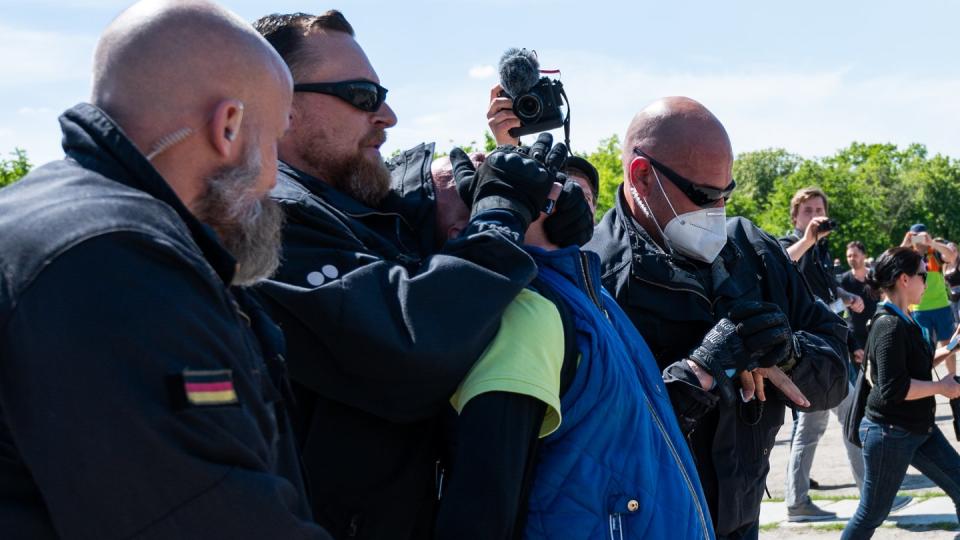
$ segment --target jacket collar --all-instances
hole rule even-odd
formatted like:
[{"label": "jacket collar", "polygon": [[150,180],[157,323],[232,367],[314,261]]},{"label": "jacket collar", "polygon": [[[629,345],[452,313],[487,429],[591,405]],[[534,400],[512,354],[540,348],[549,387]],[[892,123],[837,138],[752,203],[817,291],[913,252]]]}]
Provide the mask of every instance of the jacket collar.
[{"label": "jacket collar", "polygon": [[598,254],[588,251],[582,251],[578,246],[574,245],[554,250],[545,250],[541,248],[527,245],[523,247],[534,259],[538,266],[551,268],[583,291],[591,294],[595,298],[601,298],[600,261]]},{"label": "jacket collar", "polygon": [[167,204],[178,214],[207,261],[225,284],[231,284],[236,268],[236,260],[223,246],[213,229],[199,221],[187,208],[173,190],[116,123],[102,110],[90,104],[82,103],[66,111],[59,119],[63,135],[62,146],[67,156],[85,168],[131,188],[141,191]]}]

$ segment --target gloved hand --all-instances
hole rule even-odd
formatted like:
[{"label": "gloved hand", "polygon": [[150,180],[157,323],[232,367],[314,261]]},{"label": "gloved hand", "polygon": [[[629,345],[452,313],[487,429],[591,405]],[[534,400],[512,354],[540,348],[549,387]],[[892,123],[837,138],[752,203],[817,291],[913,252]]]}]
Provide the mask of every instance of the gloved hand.
[{"label": "gloved hand", "polygon": [[727,316],[736,324],[737,333],[742,340],[745,348],[751,358],[760,367],[773,367],[789,361],[794,353],[794,336],[785,315],[776,304],[767,302],[749,301],[734,305]]},{"label": "gloved hand", "polygon": [[[575,181],[567,180],[557,200],[554,212],[544,220],[544,228],[549,241],[561,247],[573,245],[583,246],[591,239],[594,228],[594,216],[579,184]],[[558,173],[558,178],[565,175]]]},{"label": "gloved hand", "polygon": [[736,399],[733,384],[726,370],[732,369],[734,376],[745,370],[753,369],[756,365],[751,363],[749,355],[745,351],[742,340],[738,334],[736,325],[729,319],[723,318],[706,334],[701,344],[689,355],[691,360],[706,370],[713,376],[721,398],[726,405],[732,405]]},{"label": "gloved hand", "polygon": [[512,146],[501,146],[489,154],[479,170],[475,170],[467,155],[459,148],[452,149],[450,156],[459,195],[471,209],[471,216],[492,209],[505,209],[513,211],[521,219],[524,230],[535,219],[544,208],[554,179],[544,163],[529,156],[533,155],[542,156],[544,160],[554,152],[548,152],[552,138],[544,146],[540,139],[529,149],[522,150]]}]

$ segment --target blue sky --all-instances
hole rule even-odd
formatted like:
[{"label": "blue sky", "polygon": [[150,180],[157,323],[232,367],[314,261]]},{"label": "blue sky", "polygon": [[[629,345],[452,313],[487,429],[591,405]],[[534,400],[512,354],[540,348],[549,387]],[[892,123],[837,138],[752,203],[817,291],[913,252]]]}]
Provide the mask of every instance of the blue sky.
[{"label": "blue sky", "polygon": [[[433,140],[443,147],[482,139],[489,89],[496,81],[493,67],[504,49],[513,46],[537,49],[543,67],[558,68],[573,106],[572,142],[575,150],[592,150],[602,138],[623,133],[633,114],[656,97],[685,94],[702,102],[725,123],[737,152],[777,146],[808,157],[830,154],[853,141],[927,144],[931,151],[960,157],[960,77],[958,73],[956,20],[960,20],[960,3],[936,1],[910,3],[879,1],[790,2],[764,1],[693,2],[680,0],[653,2],[474,0],[316,3],[284,0],[261,1],[229,0],[222,3],[250,21],[268,12],[320,11],[334,7],[344,12],[389,92],[388,101],[400,117],[398,126],[389,131],[385,152]],[[88,98],[92,55],[98,34],[129,2],[112,0],[0,0],[0,153],[22,146],[36,164],[60,157],[58,117],[63,110]]]}]

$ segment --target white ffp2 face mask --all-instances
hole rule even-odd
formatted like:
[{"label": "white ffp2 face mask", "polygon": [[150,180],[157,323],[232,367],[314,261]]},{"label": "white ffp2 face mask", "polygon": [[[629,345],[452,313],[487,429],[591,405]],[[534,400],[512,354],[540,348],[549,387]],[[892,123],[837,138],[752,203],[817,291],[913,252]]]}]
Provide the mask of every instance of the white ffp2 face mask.
[{"label": "white ffp2 face mask", "polygon": [[665,226],[664,233],[675,250],[685,255],[708,263],[712,263],[725,245],[727,240],[725,207],[703,209],[683,214],[675,217]]},{"label": "white ffp2 face mask", "polygon": [[[714,261],[727,242],[725,207],[702,209],[680,215],[677,214],[663,188],[655,168],[652,168],[659,187],[674,216],[661,231],[661,233],[670,249],[688,257],[709,263]],[[648,206],[645,200],[642,206],[652,221],[660,228],[652,213],[648,210]],[[635,190],[631,189],[635,199],[639,199]]]}]

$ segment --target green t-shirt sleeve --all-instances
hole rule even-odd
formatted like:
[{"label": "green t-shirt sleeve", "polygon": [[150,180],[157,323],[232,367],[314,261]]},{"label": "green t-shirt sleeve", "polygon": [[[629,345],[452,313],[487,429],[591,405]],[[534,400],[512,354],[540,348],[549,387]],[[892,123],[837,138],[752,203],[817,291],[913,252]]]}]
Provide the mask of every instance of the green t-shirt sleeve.
[{"label": "green t-shirt sleeve", "polygon": [[535,292],[524,289],[507,308],[503,314],[499,331],[480,358],[466,376],[450,401],[459,414],[470,399],[487,392],[509,392],[530,396],[543,402],[548,406],[540,431],[540,437],[545,437],[557,429],[561,423],[560,402],[560,375],[564,354],[564,342],[563,327],[558,310],[554,304]]}]

